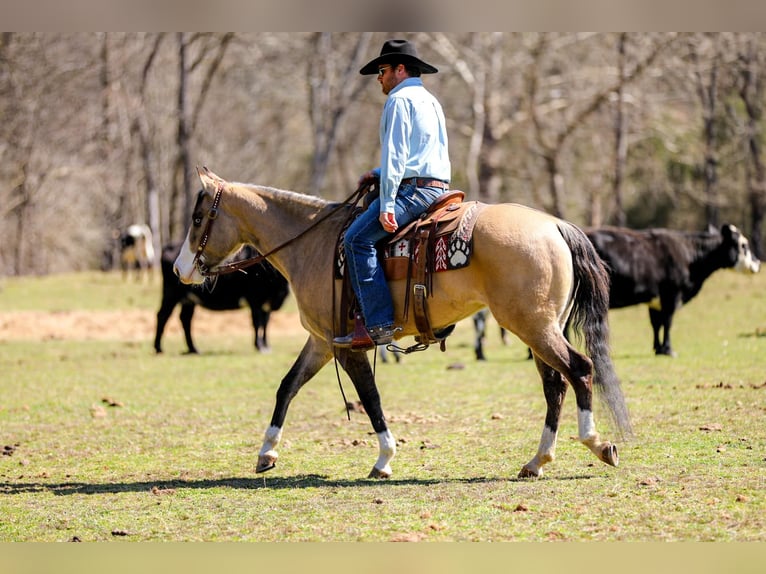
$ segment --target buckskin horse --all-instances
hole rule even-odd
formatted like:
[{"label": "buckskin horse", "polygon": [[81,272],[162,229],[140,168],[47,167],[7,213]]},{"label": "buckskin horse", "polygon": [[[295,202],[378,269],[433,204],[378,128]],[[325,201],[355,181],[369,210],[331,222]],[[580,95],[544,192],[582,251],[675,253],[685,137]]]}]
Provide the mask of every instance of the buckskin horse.
[{"label": "buckskin horse", "polygon": [[[520,470],[519,477],[541,477],[543,466],[554,459],[561,409],[568,383],[573,387],[577,406],[579,440],[603,462],[618,466],[617,446],[599,438],[592,410],[593,386],[600,394],[618,433],[628,437],[631,433],[627,407],[608,351],[608,273],[585,235],[577,226],[530,208],[513,204],[487,205],[477,218],[473,232],[473,254],[469,266],[434,275],[429,301],[430,316],[435,330],[447,327],[487,306],[499,323],[519,337],[533,352],[548,407],[538,451]],[[203,186],[197,197],[188,233],[175,264],[175,272],[184,283],[199,284],[225,266],[226,258],[245,244],[252,244],[288,279],[298,306],[301,323],[310,336],[277,390],[275,408],[257,460],[256,473],[274,468],[288,406],[301,388],[334,356],[351,379],[379,441],[379,455],[368,477],[387,478],[392,474],[391,464],[397,445],[384,416],[374,375],[367,353],[333,348],[334,326],[333,314],[339,295],[333,284],[334,246],[351,208],[313,196],[258,185],[227,182],[205,168],[198,172]],[[411,313],[405,321],[403,312],[406,279],[389,282],[395,305],[395,315],[402,328],[396,338],[419,333]],[[583,333],[588,356],[575,349],[562,334],[568,320]]]}]

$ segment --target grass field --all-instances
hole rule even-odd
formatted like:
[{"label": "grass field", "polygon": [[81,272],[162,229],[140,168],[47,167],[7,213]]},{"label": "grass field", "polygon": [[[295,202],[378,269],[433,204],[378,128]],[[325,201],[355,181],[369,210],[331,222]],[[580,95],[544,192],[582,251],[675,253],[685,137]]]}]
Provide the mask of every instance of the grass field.
[{"label": "grass field", "polygon": [[[347,420],[333,365],[329,365],[295,398],[288,416],[277,468],[260,476],[254,473],[256,456],[271,415],[276,387],[303,344],[291,298],[270,332],[272,353],[260,355],[253,351],[247,311],[197,315],[194,330],[201,356],[186,356],[177,325],[166,334],[164,355],[152,352],[153,316],[159,304],[159,284],[125,283],[118,274],[87,273],[41,278],[5,279],[0,286],[0,541],[765,541],[766,534],[766,277],[719,272],[707,282],[699,296],[677,314],[673,332],[677,358],[655,357],[651,351],[651,331],[644,307],[611,312],[613,356],[631,411],[636,438],[620,445],[621,467],[603,466],[578,442],[573,394],[567,396],[556,459],[540,480],[518,480],[516,474],[537,448],[546,409],[539,380],[523,346],[514,338],[504,347],[491,323],[486,350],[489,361],[478,363],[473,358],[471,321],[461,322],[443,354],[435,349],[405,357],[401,364],[378,364],[378,382],[390,426],[399,443],[390,481],[365,479],[377,455],[377,442],[366,415],[355,412]],[[342,379],[347,398],[356,400],[350,380]],[[613,431],[601,420],[601,434],[610,439]]]}]

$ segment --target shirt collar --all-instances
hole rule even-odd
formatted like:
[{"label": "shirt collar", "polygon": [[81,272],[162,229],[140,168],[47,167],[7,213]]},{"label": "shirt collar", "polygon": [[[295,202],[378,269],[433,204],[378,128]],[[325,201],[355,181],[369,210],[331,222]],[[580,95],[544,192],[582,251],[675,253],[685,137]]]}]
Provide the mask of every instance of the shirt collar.
[{"label": "shirt collar", "polygon": [[390,91],[388,95],[389,97],[397,92],[401,89],[405,87],[412,86],[423,86],[422,79],[418,77],[408,77],[397,85],[395,88]]}]

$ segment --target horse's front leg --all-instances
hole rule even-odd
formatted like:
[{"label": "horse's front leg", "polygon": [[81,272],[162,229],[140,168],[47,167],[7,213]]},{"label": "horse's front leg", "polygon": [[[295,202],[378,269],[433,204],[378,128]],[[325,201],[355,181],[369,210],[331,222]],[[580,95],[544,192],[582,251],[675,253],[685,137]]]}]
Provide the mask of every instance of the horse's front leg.
[{"label": "horse's front leg", "polygon": [[257,474],[271,469],[275,466],[278,456],[276,449],[282,437],[282,429],[290,402],[295,397],[302,386],[307,382],[328,362],[332,355],[330,350],[326,343],[311,336],[306,343],[294,364],[282,380],[276,394],[276,402],[269,428],[266,430],[262,447],[259,453],[256,469]]},{"label": "horse's front leg", "polygon": [[390,463],[396,453],[396,442],[387,425],[382,408],[379,394],[371,367],[366,353],[352,351],[344,349],[337,352],[337,356],[341,365],[351,378],[361,402],[368,415],[379,442],[379,456],[367,478],[389,478],[392,473]]}]

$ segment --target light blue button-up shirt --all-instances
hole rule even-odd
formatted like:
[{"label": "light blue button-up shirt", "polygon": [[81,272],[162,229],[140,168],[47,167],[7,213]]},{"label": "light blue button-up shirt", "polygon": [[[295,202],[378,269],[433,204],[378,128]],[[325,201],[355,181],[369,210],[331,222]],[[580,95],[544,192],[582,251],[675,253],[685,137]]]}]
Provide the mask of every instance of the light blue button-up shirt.
[{"label": "light blue button-up shirt", "polygon": [[416,77],[405,79],[389,92],[383,111],[380,124],[381,158],[381,166],[375,170],[380,178],[380,212],[394,212],[394,200],[402,179],[417,177],[450,181],[451,167],[448,155],[448,143],[445,119],[441,105],[435,97],[424,88],[421,78]]}]

